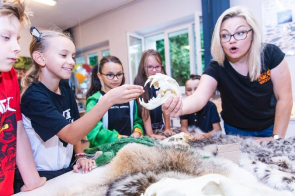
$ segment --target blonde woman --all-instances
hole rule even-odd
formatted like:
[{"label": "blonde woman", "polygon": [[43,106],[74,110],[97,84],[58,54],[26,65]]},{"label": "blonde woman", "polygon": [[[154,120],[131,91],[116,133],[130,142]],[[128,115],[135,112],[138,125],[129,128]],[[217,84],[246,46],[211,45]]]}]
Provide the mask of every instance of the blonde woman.
[{"label": "blonde woman", "polygon": [[202,76],[198,87],[194,94],[188,97],[182,103],[179,98],[175,99],[170,98],[163,106],[163,110],[172,116],[177,116],[180,114],[188,114],[198,111],[204,107],[212,95],[216,88],[221,92],[222,106],[223,110],[221,114],[224,121],[224,126],[226,134],[248,136],[253,136],[267,138],[261,140],[270,140],[284,138],[287,130],[292,104],[292,98],[290,74],[284,53],[275,45],[262,43],[261,33],[258,24],[256,20],[248,8],[241,6],[236,6],[225,11],[219,18],[217,22],[213,33],[211,49],[213,60]]}]

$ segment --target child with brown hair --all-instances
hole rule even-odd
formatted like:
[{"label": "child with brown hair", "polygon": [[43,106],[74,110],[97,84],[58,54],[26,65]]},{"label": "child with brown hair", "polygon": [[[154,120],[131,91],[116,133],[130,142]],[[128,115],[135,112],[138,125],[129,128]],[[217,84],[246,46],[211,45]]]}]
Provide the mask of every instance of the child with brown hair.
[{"label": "child with brown hair", "polygon": [[[220,119],[219,114],[218,114],[216,105],[212,102],[208,101],[206,105],[199,111],[194,113],[181,116],[180,115],[181,123],[181,131],[186,133],[190,135],[191,134],[190,129],[195,129],[194,131],[198,134],[193,136],[196,139],[210,138],[214,136],[214,135],[218,135],[221,134]],[[187,96],[191,96],[196,90],[199,84],[201,77],[202,76],[192,74],[185,84],[185,91]],[[198,131],[200,128],[201,132]]]},{"label": "child with brown hair", "polygon": [[[158,107],[150,111],[144,108],[138,103],[139,113],[142,117],[145,131],[147,135],[153,138],[162,139],[167,138],[164,136],[154,134],[154,130],[163,130],[164,134],[169,135],[176,134],[170,130],[170,116],[163,113],[162,112],[161,106]],[[158,51],[150,49],[143,52],[138,69],[137,77],[135,77],[134,84],[143,86],[147,80],[149,76],[154,75],[157,73],[161,73],[166,74],[162,61],[161,57]],[[156,89],[152,86],[150,89],[149,85],[146,85],[145,92],[141,97],[146,102],[151,98],[156,96]],[[162,120],[164,116],[164,121]]]}]

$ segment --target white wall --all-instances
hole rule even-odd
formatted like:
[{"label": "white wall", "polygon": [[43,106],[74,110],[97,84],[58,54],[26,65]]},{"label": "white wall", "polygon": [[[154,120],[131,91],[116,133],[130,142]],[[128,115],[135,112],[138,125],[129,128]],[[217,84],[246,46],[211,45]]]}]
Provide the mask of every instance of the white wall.
[{"label": "white wall", "polygon": [[26,27],[22,28],[21,33],[20,43],[21,51],[19,54],[20,56],[24,56],[29,57],[30,55],[29,51],[29,47],[32,37],[29,31],[29,28],[24,28]]},{"label": "white wall", "polygon": [[145,29],[149,27],[158,25],[194,14],[197,11],[201,12],[201,1],[193,0],[139,0],[132,4],[110,13],[90,21],[74,28],[73,29],[74,40],[77,48],[82,48],[108,40],[110,49],[110,54],[118,57],[122,61],[126,75],[126,82],[129,83],[128,57],[127,46],[127,40],[126,33],[129,32],[133,33],[140,30]]}]

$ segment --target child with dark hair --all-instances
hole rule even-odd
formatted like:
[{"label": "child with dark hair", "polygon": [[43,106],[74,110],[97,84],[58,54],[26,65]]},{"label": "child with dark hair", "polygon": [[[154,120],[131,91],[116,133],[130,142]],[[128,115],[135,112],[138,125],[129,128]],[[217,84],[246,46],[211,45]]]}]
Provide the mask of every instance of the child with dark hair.
[{"label": "child with dark hair", "polygon": [[[181,131],[191,135],[189,128],[193,129],[195,128],[200,129],[203,133],[195,135],[194,138],[197,139],[210,138],[217,134],[221,134],[220,119],[219,114],[218,114],[216,105],[212,102],[208,101],[204,108],[199,111],[192,114],[191,114],[180,116],[181,122]],[[190,78],[186,81],[185,86],[185,91],[187,96],[188,96],[192,95],[197,88],[199,84],[201,77],[202,76],[196,75],[190,75]]]},{"label": "child with dark hair", "polygon": [[[138,115],[136,102],[133,99],[132,101],[124,103],[114,105],[105,113],[100,121],[96,125],[88,134],[87,137],[89,141],[89,147],[93,147],[101,144],[108,143],[115,141],[123,137],[131,136],[134,137],[139,137],[143,135],[143,130],[142,119]],[[98,102],[99,104],[101,98],[107,94],[112,89],[114,89],[124,84],[125,80],[123,67],[121,61],[117,57],[113,56],[107,56],[100,59],[100,64],[93,67],[92,73],[92,77],[91,86],[87,93],[86,112],[89,112]]]}]

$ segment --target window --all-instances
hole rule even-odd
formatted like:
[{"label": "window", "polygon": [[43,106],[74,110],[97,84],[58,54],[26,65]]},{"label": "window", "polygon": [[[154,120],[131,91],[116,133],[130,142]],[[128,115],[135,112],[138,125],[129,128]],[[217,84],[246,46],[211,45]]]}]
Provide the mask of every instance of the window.
[{"label": "window", "polygon": [[76,58],[75,63],[78,64],[85,64],[85,57],[83,56],[79,56],[77,57]]},{"label": "window", "polygon": [[169,42],[170,66],[171,74],[172,78],[173,78],[178,82],[180,86],[184,86],[186,81],[189,77],[191,71],[190,70],[190,52],[191,48],[189,44],[189,34],[188,29],[184,29],[182,30],[177,31],[169,33],[168,32]]},{"label": "window", "polygon": [[[146,49],[156,49],[160,54],[167,73],[167,74],[174,78],[178,82],[180,86],[184,86],[186,81],[189,77],[190,73],[195,73],[194,58],[193,54],[194,48],[189,46],[193,44],[193,38],[190,37],[192,33],[192,25],[184,25],[186,26],[166,30],[162,33],[150,36],[145,38]],[[191,55],[193,56],[191,59]]]},{"label": "window", "polygon": [[101,53],[102,53],[102,57],[109,56],[110,54],[110,53],[109,49],[105,49],[107,50],[102,50]]},{"label": "window", "polygon": [[[190,74],[202,74],[205,68],[204,61],[204,48],[203,37],[202,18],[201,13],[196,12],[194,16],[189,16],[189,21],[186,17],[181,26],[178,19],[175,23],[168,22],[170,28],[162,29],[150,27],[136,32],[139,34],[144,36],[144,38],[138,35],[127,37],[128,48],[130,68],[130,74],[133,80],[136,73],[141,55],[142,47],[144,50],[151,49],[156,49],[160,54],[167,74],[175,79],[181,87],[182,92],[184,92],[185,81],[189,78]],[[139,61],[135,63],[135,57]],[[142,43],[144,39],[145,48]],[[154,29],[152,32],[148,29]],[[137,43],[134,41],[137,40]]]},{"label": "window", "polygon": [[[202,18],[201,14],[197,13],[195,13],[195,22],[193,26],[194,32],[194,40],[197,40],[194,42],[195,46],[195,59],[197,74],[201,75],[204,72],[205,68],[205,64],[204,51],[205,51],[204,47],[203,28]],[[200,41],[197,41],[198,40]]]},{"label": "window", "polygon": [[93,54],[89,54],[88,57],[88,64],[92,65],[93,66],[98,64],[98,54],[96,53],[91,53]]},{"label": "window", "polygon": [[153,49],[158,51],[159,52],[161,56],[162,62],[165,68],[166,63],[165,60],[165,54],[164,37],[164,33],[161,33],[156,35],[150,36],[145,38],[145,43],[146,49]]},{"label": "window", "polygon": [[200,18],[200,30],[201,46],[201,50],[202,66],[202,72],[206,71],[205,70],[205,56],[204,58],[205,53],[204,50],[205,52],[204,46],[204,42],[203,31],[203,27],[202,18]]},{"label": "window", "polygon": [[137,75],[138,68],[140,61],[143,49],[143,37],[137,36],[139,35],[129,34],[128,32],[127,37],[128,51],[129,71],[130,77],[129,75],[130,81],[130,83],[133,83],[134,80],[136,75]]}]

